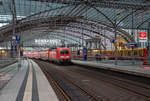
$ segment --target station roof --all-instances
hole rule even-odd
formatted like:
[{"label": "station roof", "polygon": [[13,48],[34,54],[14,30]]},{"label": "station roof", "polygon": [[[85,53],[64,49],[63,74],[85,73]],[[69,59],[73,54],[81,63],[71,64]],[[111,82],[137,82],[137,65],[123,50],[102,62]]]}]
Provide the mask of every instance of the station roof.
[{"label": "station roof", "polygon": [[[5,38],[7,40],[6,36],[11,36],[12,34],[12,26],[13,22],[12,18],[16,19],[16,34],[24,33],[24,41],[39,38],[39,36],[42,36],[42,33],[51,33],[51,36],[57,36],[59,30],[62,33],[68,33],[63,31],[64,29],[73,30],[68,32],[75,36],[72,36],[68,34],[71,39],[71,41],[73,37],[75,41],[79,41],[75,39],[81,37],[81,34],[79,35],[74,35],[74,34],[78,33],[83,33],[82,29],[83,30],[85,31],[84,35],[88,32],[93,33],[90,37],[94,35],[95,33],[100,34],[100,31],[97,29],[106,29],[110,32],[114,32],[113,28],[116,27],[119,37],[127,38],[125,39],[128,41],[132,41],[134,40],[132,36],[128,33],[123,30],[124,29],[132,29],[147,30],[148,28],[148,22],[150,22],[150,1],[148,0],[0,0],[0,35],[1,37],[0,42],[3,42]],[[112,35],[107,34],[104,36],[103,34],[103,37],[112,38]],[[59,34],[60,36],[58,37],[64,38],[65,34],[63,34],[63,36]],[[77,32],[76,29],[80,30]],[[33,37],[33,36],[38,36],[34,38]],[[89,28],[86,27],[90,27],[89,31]],[[85,37],[88,36],[87,34]]]}]

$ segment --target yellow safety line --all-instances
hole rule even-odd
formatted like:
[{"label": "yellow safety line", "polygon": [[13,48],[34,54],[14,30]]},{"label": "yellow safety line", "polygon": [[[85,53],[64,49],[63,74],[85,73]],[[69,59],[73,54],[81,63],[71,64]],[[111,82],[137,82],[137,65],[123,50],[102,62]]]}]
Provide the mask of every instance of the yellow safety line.
[{"label": "yellow safety line", "polygon": [[31,62],[29,68],[29,73],[26,86],[24,95],[23,100],[24,101],[32,101],[32,67]]}]

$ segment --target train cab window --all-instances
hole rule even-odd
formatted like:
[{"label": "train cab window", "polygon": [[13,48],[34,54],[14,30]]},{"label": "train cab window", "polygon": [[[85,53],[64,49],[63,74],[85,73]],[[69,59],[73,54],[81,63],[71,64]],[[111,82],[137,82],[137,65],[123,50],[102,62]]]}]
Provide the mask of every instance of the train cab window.
[{"label": "train cab window", "polygon": [[67,50],[60,50],[60,54],[62,55],[67,54],[69,54],[69,51]]},{"label": "train cab window", "polygon": [[63,50],[60,50],[60,54],[63,55],[64,54]]},{"label": "train cab window", "polygon": [[69,51],[67,50],[65,50],[65,54],[69,54]]}]

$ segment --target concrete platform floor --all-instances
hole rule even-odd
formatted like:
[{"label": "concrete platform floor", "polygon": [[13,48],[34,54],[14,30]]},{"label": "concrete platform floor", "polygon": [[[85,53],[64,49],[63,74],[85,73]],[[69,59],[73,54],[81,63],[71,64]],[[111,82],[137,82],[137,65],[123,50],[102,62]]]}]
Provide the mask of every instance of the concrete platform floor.
[{"label": "concrete platform floor", "polygon": [[[7,83],[4,87],[0,89],[0,101],[58,101],[58,99],[53,89],[49,83],[45,76],[37,64],[31,60],[23,60],[22,59],[21,66],[18,70],[18,65],[14,64],[9,66],[10,67],[12,67],[14,71],[16,71],[11,79]],[[8,68],[7,66],[5,69]]]},{"label": "concrete platform floor", "polygon": [[116,65],[114,64],[114,60],[110,60],[106,61],[108,60],[102,61],[85,61],[77,60],[73,60],[71,61],[75,64],[78,64],[86,66],[88,66],[96,68],[105,69],[119,72],[126,73],[134,75],[146,77],[150,78],[150,66],[146,66],[142,64],[142,61],[134,61],[134,63],[132,63],[132,60],[118,60],[118,64]]}]

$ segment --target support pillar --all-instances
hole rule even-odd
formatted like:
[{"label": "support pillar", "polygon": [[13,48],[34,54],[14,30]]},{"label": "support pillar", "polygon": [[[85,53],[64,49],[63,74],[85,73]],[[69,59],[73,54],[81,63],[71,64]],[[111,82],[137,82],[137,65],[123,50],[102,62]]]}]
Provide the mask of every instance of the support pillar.
[{"label": "support pillar", "polygon": [[[11,6],[12,18],[13,16],[12,21],[12,36],[16,35],[15,34],[15,31],[16,19],[17,21],[16,16],[16,12],[15,1],[13,0],[11,0]],[[15,57],[14,56],[14,49],[12,49],[16,46],[13,44],[15,44],[13,39],[11,39],[11,49],[12,47],[11,52],[11,58]]]},{"label": "support pillar", "polygon": [[150,23],[149,21],[148,30],[148,40],[147,53],[147,59],[146,57],[147,61],[147,65],[150,65]]},{"label": "support pillar", "polygon": [[[115,44],[115,65],[119,64],[116,62],[118,61],[117,56],[117,46]],[[117,42],[117,33],[116,29],[117,25],[116,27],[116,20],[115,22],[114,29],[115,39]]]}]

